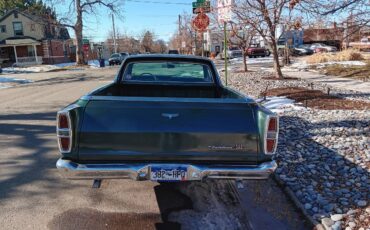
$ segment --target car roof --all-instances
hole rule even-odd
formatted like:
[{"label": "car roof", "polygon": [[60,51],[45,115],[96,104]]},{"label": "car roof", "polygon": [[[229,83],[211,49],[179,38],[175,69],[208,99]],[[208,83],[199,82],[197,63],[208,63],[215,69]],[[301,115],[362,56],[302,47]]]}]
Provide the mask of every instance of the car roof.
[{"label": "car roof", "polygon": [[159,60],[168,59],[175,60],[179,60],[192,61],[190,60],[197,61],[210,61],[210,59],[203,57],[191,55],[170,54],[169,54],[137,54],[139,55],[130,56],[126,58],[126,61],[129,61],[133,59],[138,60],[142,59],[143,60],[149,60],[147,59],[154,60]]}]

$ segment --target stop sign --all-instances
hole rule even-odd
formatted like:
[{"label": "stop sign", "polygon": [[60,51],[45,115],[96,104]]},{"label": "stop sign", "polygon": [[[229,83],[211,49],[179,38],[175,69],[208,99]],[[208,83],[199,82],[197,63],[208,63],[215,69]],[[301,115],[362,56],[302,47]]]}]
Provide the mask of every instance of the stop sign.
[{"label": "stop sign", "polygon": [[89,44],[84,44],[83,46],[83,50],[86,52],[90,51],[89,50]]},{"label": "stop sign", "polygon": [[206,14],[202,13],[200,13],[195,17],[193,18],[192,25],[195,30],[199,32],[204,32],[208,27],[210,22],[209,18]]}]

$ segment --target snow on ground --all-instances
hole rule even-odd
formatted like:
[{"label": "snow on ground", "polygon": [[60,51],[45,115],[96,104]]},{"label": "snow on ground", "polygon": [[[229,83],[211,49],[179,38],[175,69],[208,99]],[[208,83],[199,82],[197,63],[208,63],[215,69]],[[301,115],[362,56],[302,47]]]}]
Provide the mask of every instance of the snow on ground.
[{"label": "snow on ground", "polygon": [[[100,64],[99,60],[89,60],[88,63],[89,66],[93,68],[100,68]],[[109,63],[106,59],[105,61],[105,66],[108,66],[109,64]]]},{"label": "snow on ground", "polygon": [[353,66],[362,66],[366,65],[366,63],[361,61],[333,61],[321,63],[315,64],[308,64],[308,63],[304,61],[302,62],[296,62],[289,66],[290,68],[301,69],[306,69],[310,67],[314,66],[317,68],[322,68],[329,65],[334,65]]},{"label": "snow on ground", "polygon": [[[75,62],[70,62],[68,63],[64,63],[49,65],[40,65],[25,67],[11,67],[3,68],[3,73],[13,74],[14,73],[31,73],[44,72],[53,71],[69,67],[77,66]],[[88,65],[92,68],[99,68],[100,65],[98,60],[90,60],[89,62],[88,60]],[[105,61],[106,66],[108,65],[108,61]],[[70,69],[73,70],[77,70],[75,69]]]},{"label": "snow on ground", "polygon": [[266,99],[264,102],[263,99],[258,99],[255,101],[262,103],[263,106],[278,114],[280,114],[287,110],[291,111],[292,110],[302,110],[307,109],[296,104],[294,100],[281,96],[282,97],[266,97]]},{"label": "snow on ground", "polygon": [[13,84],[23,84],[33,82],[30,80],[24,79],[20,79],[9,77],[0,77],[0,89],[7,88],[11,87]]},{"label": "snow on ground", "polygon": [[[271,63],[273,62],[273,58],[271,57],[263,57],[261,58],[247,58],[247,64],[251,64],[266,63]],[[233,64],[243,63],[243,58],[241,57],[239,58],[235,58],[230,60],[230,63]]]},{"label": "snow on ground", "polygon": [[8,74],[15,73],[28,73],[43,72],[47,72],[52,70],[59,69],[60,67],[53,65],[36,65],[38,66],[20,67],[11,67],[3,68],[3,73],[10,73]]},{"label": "snow on ground", "polygon": [[21,79],[14,78],[8,77],[0,77],[0,83],[28,83],[32,82],[31,80]]}]

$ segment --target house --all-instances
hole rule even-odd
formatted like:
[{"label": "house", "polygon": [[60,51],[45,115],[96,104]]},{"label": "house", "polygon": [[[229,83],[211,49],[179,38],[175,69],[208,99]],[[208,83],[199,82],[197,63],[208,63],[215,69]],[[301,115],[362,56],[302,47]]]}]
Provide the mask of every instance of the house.
[{"label": "house", "polygon": [[13,9],[4,14],[0,19],[0,65],[13,65],[20,66],[47,63],[46,64],[60,63],[69,61],[69,56],[70,48],[69,43],[70,37],[67,29],[50,20],[23,12],[17,9]]},{"label": "house", "polygon": [[303,40],[305,44],[318,43],[323,43],[329,45],[335,46],[338,48],[340,48],[344,38],[344,30],[346,30],[342,27],[338,27],[334,26],[331,28],[309,28],[305,29],[304,33]]},{"label": "house", "polygon": [[289,30],[283,32],[278,39],[278,46],[283,46],[284,48],[286,44],[289,48],[296,47],[303,44],[303,42],[304,30]]}]

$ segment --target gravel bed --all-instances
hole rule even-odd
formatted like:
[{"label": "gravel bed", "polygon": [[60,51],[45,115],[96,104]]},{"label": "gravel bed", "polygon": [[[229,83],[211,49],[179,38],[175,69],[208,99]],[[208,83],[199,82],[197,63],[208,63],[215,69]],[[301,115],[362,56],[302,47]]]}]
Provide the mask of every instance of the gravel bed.
[{"label": "gravel bed", "polygon": [[[280,127],[279,144],[276,155],[276,160],[280,163],[276,172],[277,176],[293,191],[296,197],[312,218],[323,224],[326,229],[369,229],[370,221],[370,110],[319,110],[310,108],[298,110],[291,109],[282,111],[280,115]],[[303,80],[291,81],[274,81],[261,79],[271,74],[262,72],[254,72],[245,74],[230,74],[230,86],[256,99],[266,87],[272,88],[283,87],[307,87],[311,83]],[[331,93],[350,99],[369,101],[370,96],[331,88]],[[313,88],[327,91],[324,84],[315,83]]]},{"label": "gravel bed", "polygon": [[236,74],[231,72],[229,79],[229,85],[241,91],[254,98],[258,98],[264,90],[268,89],[284,87],[302,87],[309,88],[313,87],[313,89],[318,90],[325,92],[330,88],[330,94],[336,96],[342,97],[348,99],[355,100],[370,101],[370,93],[366,94],[353,91],[338,89],[332,87],[328,87],[326,84],[299,79],[297,80],[286,80],[284,81],[266,80],[262,78],[274,76],[270,73],[266,72],[259,71],[261,72],[256,72],[240,73]]}]

